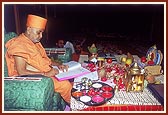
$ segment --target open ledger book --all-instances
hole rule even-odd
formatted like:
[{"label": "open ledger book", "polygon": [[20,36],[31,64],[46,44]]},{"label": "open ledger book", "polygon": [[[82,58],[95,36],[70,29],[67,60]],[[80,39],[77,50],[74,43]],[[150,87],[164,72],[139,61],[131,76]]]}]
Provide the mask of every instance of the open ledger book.
[{"label": "open ledger book", "polygon": [[[86,74],[90,73],[91,72],[87,69],[83,67],[82,67],[80,63],[75,61],[70,61],[66,63],[62,63],[65,65],[68,65],[69,66],[68,71],[62,72],[64,71],[59,70],[59,74],[55,75],[56,78],[60,81],[69,79],[74,78],[85,75]],[[53,68],[57,68],[58,70],[58,67],[57,66],[53,66]]]}]

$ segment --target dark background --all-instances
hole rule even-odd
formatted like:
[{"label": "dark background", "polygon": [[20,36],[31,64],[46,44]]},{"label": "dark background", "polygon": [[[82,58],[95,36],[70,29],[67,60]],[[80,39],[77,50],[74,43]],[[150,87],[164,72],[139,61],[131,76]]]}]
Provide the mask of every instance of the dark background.
[{"label": "dark background", "polygon": [[[27,14],[36,14],[45,17],[45,7],[47,8],[48,22],[48,26],[47,24],[48,31],[44,33],[43,39],[42,40],[42,44],[46,47],[54,47],[56,39],[62,38],[66,40],[74,41],[76,40],[81,41],[86,38],[84,45],[88,46],[93,43],[100,41],[105,41],[115,43],[124,46],[124,49],[129,50],[137,49],[135,47],[143,47],[148,48],[156,43],[157,48],[161,50],[164,54],[164,4],[17,4],[17,9],[19,13],[21,33],[25,31],[25,26]],[[16,27],[14,15],[13,5],[6,4],[4,7],[4,24],[6,32],[12,32],[10,31],[16,32]],[[135,55],[137,53],[132,51]],[[139,54],[143,52],[138,52]]]}]

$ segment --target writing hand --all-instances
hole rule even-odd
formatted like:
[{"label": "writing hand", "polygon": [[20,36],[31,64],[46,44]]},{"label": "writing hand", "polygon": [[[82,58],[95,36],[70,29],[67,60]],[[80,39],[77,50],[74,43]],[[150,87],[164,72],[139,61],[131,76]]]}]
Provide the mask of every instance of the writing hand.
[{"label": "writing hand", "polygon": [[68,65],[58,65],[58,67],[61,71],[66,72],[64,71],[68,71],[68,67],[69,69]]}]

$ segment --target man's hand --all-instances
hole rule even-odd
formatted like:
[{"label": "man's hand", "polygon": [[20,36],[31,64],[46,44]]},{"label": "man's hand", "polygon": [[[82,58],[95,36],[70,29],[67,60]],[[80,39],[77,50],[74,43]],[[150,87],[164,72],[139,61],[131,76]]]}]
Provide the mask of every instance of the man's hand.
[{"label": "man's hand", "polygon": [[58,69],[50,68],[52,69],[44,74],[44,75],[50,77],[54,76],[59,73],[59,70]]},{"label": "man's hand", "polygon": [[68,65],[60,65],[56,66],[62,71],[64,72],[69,70],[67,69],[69,68]]}]

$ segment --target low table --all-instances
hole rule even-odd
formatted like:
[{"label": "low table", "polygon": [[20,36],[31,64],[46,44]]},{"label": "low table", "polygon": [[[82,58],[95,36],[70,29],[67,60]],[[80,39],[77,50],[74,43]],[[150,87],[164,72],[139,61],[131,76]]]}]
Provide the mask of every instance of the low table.
[{"label": "low table", "polygon": [[[147,88],[144,88],[143,92],[132,92],[120,91],[116,92],[113,98],[108,101],[104,104],[99,106],[88,106],[83,103],[84,102],[78,101],[75,98],[71,97],[70,107],[72,111],[164,111],[164,105],[163,107],[159,101],[158,103],[158,101]],[[164,78],[162,74],[161,76],[156,79],[161,81],[161,83],[164,83]],[[120,57],[124,55],[115,55],[117,62],[120,62]],[[104,83],[106,83],[114,87],[114,84],[110,83],[112,82],[108,80]],[[140,58],[136,55],[133,55],[134,59],[137,60]],[[73,87],[76,87],[74,86],[78,83],[74,83]],[[101,82],[99,79],[98,82]]]},{"label": "low table", "polygon": [[[108,101],[104,104],[99,106],[88,106],[83,103],[84,102],[78,101],[75,98],[71,97],[71,102],[70,106],[72,111],[164,111],[164,107],[161,104],[152,94],[147,88],[144,88],[143,92],[132,92],[120,91],[116,92],[113,98]],[[111,82],[108,80],[105,82],[110,85]],[[77,83],[74,83],[74,87],[76,84]],[[97,81],[100,82],[100,81],[101,80]],[[111,85],[113,85],[112,83]]]}]

